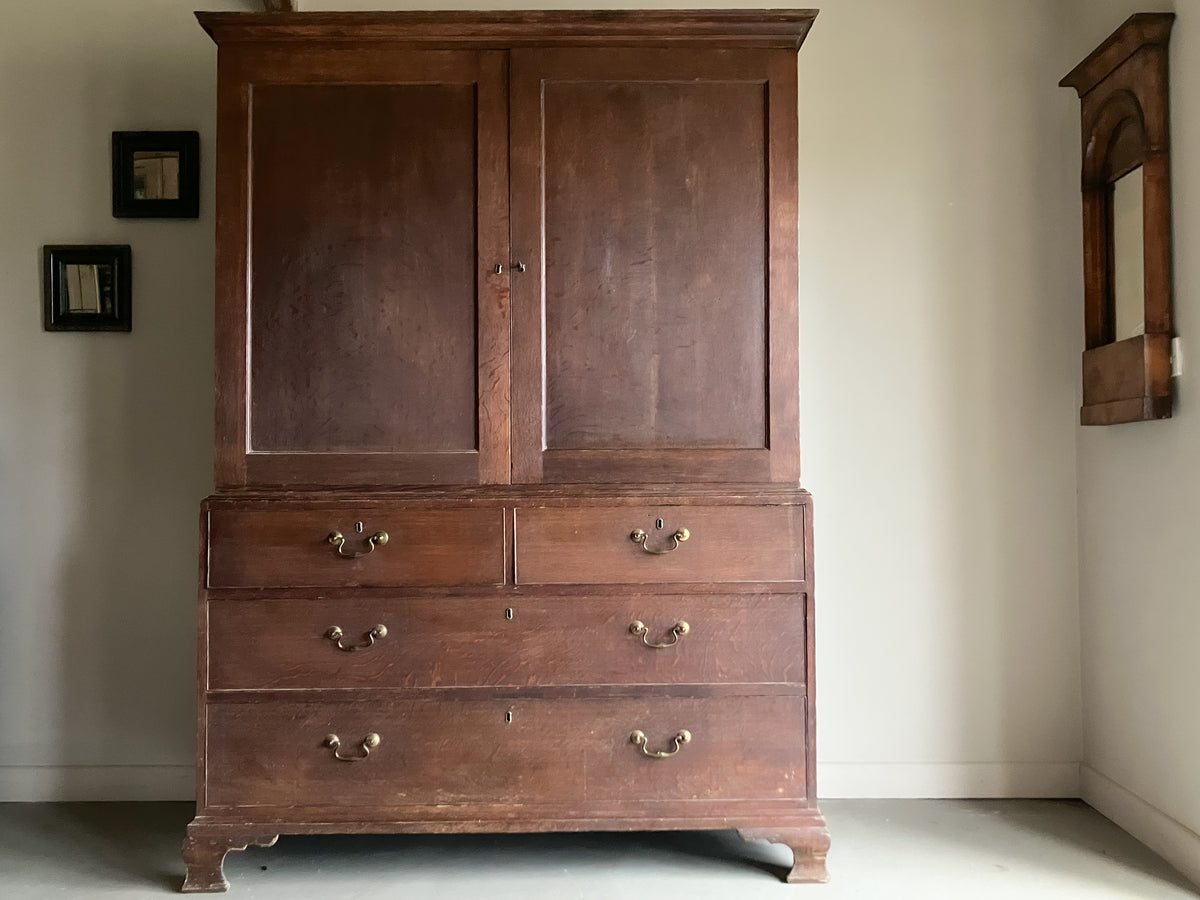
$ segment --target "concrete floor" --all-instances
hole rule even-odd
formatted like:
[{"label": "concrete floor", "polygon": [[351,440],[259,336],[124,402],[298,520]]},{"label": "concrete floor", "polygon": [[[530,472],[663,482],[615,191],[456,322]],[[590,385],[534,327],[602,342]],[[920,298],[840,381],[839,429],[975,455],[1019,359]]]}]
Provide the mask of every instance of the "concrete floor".
[{"label": "concrete floor", "polygon": [[[788,849],[760,842],[744,843],[731,832],[620,835],[283,837],[274,848],[231,853],[225,862],[231,898],[415,900],[607,900],[792,898],[796,900],[1011,900],[1170,900],[1200,897],[1175,870],[1094,811],[1078,801],[829,801],[823,804],[833,836],[830,885],[788,886],[776,877],[791,860]],[[0,898],[140,898],[165,896],[179,890],[183,869],[177,852],[191,805],[178,803],[0,804]]]}]

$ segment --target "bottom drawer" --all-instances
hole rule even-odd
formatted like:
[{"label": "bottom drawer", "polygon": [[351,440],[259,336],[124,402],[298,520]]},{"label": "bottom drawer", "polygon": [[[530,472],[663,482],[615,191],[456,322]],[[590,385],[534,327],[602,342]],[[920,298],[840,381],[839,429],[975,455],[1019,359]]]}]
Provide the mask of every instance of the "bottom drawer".
[{"label": "bottom drawer", "polygon": [[[448,804],[543,804],[565,809],[618,810],[663,801],[772,800],[805,797],[805,703],[803,695],[565,699],[457,700],[438,695],[428,698],[330,702],[212,702],[207,707],[206,803],[208,807],[313,807],[347,805],[360,810]],[[645,734],[643,746],[631,739],[635,731]],[[337,748],[331,747],[326,735],[338,736]],[[675,739],[684,730],[691,739]]]}]

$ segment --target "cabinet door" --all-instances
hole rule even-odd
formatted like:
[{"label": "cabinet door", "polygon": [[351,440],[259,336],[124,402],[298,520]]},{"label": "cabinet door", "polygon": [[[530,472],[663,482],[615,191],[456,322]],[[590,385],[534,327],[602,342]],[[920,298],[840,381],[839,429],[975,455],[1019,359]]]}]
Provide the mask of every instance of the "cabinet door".
[{"label": "cabinet door", "polygon": [[518,482],[798,481],[799,476],[797,275],[797,125],[796,54],[790,50],[576,49],[516,50],[510,59],[512,253],[526,268],[513,273],[513,477]]},{"label": "cabinet door", "polygon": [[508,260],[508,228],[506,55],[500,52],[400,51],[381,43],[309,44],[300,52],[285,43],[235,43],[221,47],[218,144],[217,485],[367,485],[509,481],[508,282],[494,267]]}]

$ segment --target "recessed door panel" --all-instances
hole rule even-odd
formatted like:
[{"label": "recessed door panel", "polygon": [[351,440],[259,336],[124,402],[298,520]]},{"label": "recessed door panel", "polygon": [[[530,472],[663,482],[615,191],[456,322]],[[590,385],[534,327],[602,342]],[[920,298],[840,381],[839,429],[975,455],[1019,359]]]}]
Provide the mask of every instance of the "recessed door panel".
[{"label": "recessed door panel", "polygon": [[527,267],[514,276],[514,481],[582,482],[677,481],[793,481],[798,479],[795,261],[795,172],[784,161],[795,159],[795,54],[628,50],[514,51],[511,69],[513,255]]},{"label": "recessed door panel", "polygon": [[762,83],[549,81],[544,85],[545,213],[546,448],[560,450],[766,447],[765,89]]},{"label": "recessed door panel", "polygon": [[475,90],[471,84],[417,84],[413,85],[263,85],[252,96],[251,209],[250,451],[254,452],[377,453],[476,450],[475,183]]}]

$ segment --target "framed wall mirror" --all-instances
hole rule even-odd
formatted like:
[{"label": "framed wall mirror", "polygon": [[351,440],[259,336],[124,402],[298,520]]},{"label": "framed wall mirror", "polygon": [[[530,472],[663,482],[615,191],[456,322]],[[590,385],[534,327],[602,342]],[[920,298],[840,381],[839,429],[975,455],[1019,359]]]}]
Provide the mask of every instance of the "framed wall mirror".
[{"label": "framed wall mirror", "polygon": [[131,311],[131,249],[129,245],[50,245],[43,247],[43,296],[44,330],[49,331],[130,331],[132,326]]},{"label": "framed wall mirror", "polygon": [[1171,417],[1172,272],[1167,44],[1175,16],[1170,13],[1136,13],[1059,83],[1076,89],[1081,99],[1085,330],[1081,424],[1104,425]]},{"label": "framed wall mirror", "polygon": [[194,131],[112,132],[112,194],[113,216],[121,218],[197,218],[199,214],[199,133]]}]

